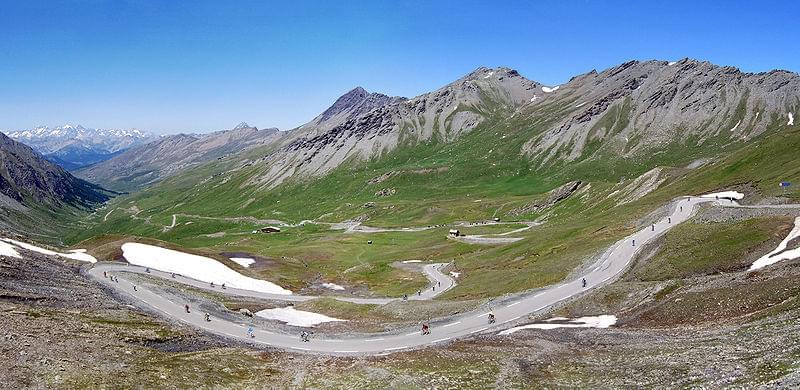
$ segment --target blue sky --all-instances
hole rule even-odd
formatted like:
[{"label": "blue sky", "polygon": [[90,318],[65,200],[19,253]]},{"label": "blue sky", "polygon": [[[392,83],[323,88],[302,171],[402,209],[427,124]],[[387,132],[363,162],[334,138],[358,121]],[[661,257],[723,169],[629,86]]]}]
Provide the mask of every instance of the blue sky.
[{"label": "blue sky", "polygon": [[8,130],[71,122],[93,127],[137,128],[160,133],[207,131],[229,128],[242,121],[261,127],[292,128],[316,116],[341,94],[358,85],[369,90],[410,97],[437,88],[483,65],[513,67],[529,79],[556,85],[579,73],[607,68],[630,59],[674,59],[692,57],[755,72],[777,68],[800,71],[800,2],[758,1],[539,1],[535,2],[473,1],[284,1],[30,1],[0,0],[0,129]]}]

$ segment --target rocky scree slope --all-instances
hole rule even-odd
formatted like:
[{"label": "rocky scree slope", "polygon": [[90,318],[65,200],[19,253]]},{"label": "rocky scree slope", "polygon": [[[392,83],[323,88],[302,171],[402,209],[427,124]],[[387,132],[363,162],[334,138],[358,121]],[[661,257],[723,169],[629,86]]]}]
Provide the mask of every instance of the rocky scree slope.
[{"label": "rocky scree slope", "polygon": [[300,127],[295,133],[306,137],[315,136],[347,121],[362,115],[377,108],[407,100],[406,98],[400,97],[392,97],[379,93],[374,92],[370,93],[361,87],[356,87],[340,97],[327,109],[318,116],[308,123]]},{"label": "rocky scree slope", "polygon": [[791,119],[800,109],[800,77],[795,73],[777,70],[765,73],[744,73],[736,68],[687,59],[675,62],[657,61],[631,61],[598,73],[594,71],[575,77],[554,92],[541,94],[548,99],[535,99],[525,113],[536,116],[536,107],[545,104],[559,104],[570,108],[566,114],[546,131],[528,141],[523,150],[527,155],[546,164],[561,161],[573,161],[602,148],[609,155],[628,157],[662,149],[672,143],[689,143],[710,148],[735,141],[747,141],[769,130],[777,130],[791,125]]},{"label": "rocky scree slope", "polygon": [[[542,85],[526,79],[514,70],[506,68],[486,68],[482,67],[462,78],[435,91],[410,99],[379,97],[373,94],[367,105],[363,99],[354,99],[358,104],[351,104],[352,96],[344,96],[328,110],[313,121],[297,130],[288,143],[279,150],[259,161],[266,169],[251,179],[249,183],[266,188],[274,187],[291,177],[314,177],[326,174],[348,159],[364,160],[390,151],[403,143],[416,143],[434,140],[449,142],[468,132],[489,119],[511,115],[516,109],[530,101]],[[328,126],[346,116],[346,120],[323,131]],[[364,108],[378,103],[383,104],[363,113]],[[347,95],[364,96],[362,92],[356,89]]]},{"label": "rocky scree slope", "polygon": [[[506,68],[480,68],[464,77],[435,91],[410,99],[373,99],[384,104],[349,118],[326,131],[318,125],[322,119],[336,116],[323,115],[292,133],[279,150],[252,163],[262,170],[250,174],[247,184],[264,189],[273,188],[290,178],[301,179],[325,175],[346,161],[376,158],[404,144],[412,145],[430,141],[450,143],[479,126],[509,128],[517,134],[502,142],[523,143],[509,152],[530,160],[535,166],[545,167],[591,157],[616,160],[639,156],[651,157],[660,153],[669,153],[672,146],[696,148],[698,156],[713,156],[726,146],[747,142],[764,133],[784,129],[792,125],[793,114],[800,110],[800,76],[782,70],[755,74],[696,60],[684,59],[676,62],[656,61],[631,61],[601,72],[593,71],[573,78],[563,86],[549,87],[523,77],[516,71]],[[342,110],[363,99],[364,93],[356,89],[341,99],[326,113],[357,112],[362,110]]]}]

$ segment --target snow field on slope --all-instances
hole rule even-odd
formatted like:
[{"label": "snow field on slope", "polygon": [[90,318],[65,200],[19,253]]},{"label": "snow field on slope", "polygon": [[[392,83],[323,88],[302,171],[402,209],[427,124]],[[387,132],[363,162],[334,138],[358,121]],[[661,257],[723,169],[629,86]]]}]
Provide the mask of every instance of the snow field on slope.
[{"label": "snow field on slope", "polygon": [[318,324],[328,322],[341,322],[345,320],[329,317],[322,314],[298,310],[294,309],[294,307],[288,306],[289,307],[267,309],[256,312],[255,315],[265,319],[281,321],[293,326],[306,327],[312,327]]},{"label": "snow field on slope", "polygon": [[[31,244],[11,239],[1,239],[8,244],[12,244],[19,247],[42,254],[52,256],[58,256],[79,261],[92,263],[96,263],[97,259],[80,249],[70,251],[70,253],[61,253],[39,247]],[[18,252],[16,257],[19,257]]]},{"label": "snow field on slope", "polygon": [[744,198],[744,194],[736,191],[725,191],[721,192],[706,194],[699,196],[702,198],[719,198],[734,199],[739,200]]},{"label": "snow field on slope", "polygon": [[247,268],[254,263],[255,263],[255,260],[251,258],[237,257],[231,257],[230,260],[242,266],[243,267]]},{"label": "snow field on slope", "polygon": [[346,289],[342,286],[337,284],[331,283],[323,283],[322,286],[329,289],[333,290],[337,290],[339,291],[344,290]]},{"label": "snow field on slope", "polygon": [[525,325],[512,328],[499,332],[498,335],[506,335],[514,333],[520,330],[529,329],[541,329],[546,330],[560,328],[607,328],[613,325],[617,322],[617,317],[613,315],[599,315],[601,316],[583,317],[569,321],[569,323],[552,323],[553,320],[565,320],[562,318],[555,318],[548,320],[548,323],[541,323]]},{"label": "snow field on slope", "polygon": [[209,283],[221,284],[225,283],[228,287],[273,294],[288,295],[293,293],[271,282],[245,276],[233,270],[216,260],[202,256],[190,254],[141,243],[126,243],[122,245],[123,256],[129,263],[140,266],[152,268],[160,271],[173,273]]},{"label": "snow field on slope", "polygon": [[784,260],[791,260],[796,258],[800,258],[800,248],[796,248],[791,250],[786,250],[789,242],[796,238],[800,237],[800,217],[797,217],[794,222],[794,227],[786,237],[781,242],[776,249],[758,259],[751,265],[750,270],[756,270]]},{"label": "snow field on slope", "polygon": [[6,242],[2,241],[0,241],[0,255],[4,256],[21,258],[20,254],[17,252],[16,247]]}]

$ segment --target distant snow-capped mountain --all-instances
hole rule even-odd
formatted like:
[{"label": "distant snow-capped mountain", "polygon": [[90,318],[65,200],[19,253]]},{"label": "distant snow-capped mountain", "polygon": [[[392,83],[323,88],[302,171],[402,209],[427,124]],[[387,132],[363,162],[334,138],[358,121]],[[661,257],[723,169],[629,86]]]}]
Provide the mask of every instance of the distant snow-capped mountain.
[{"label": "distant snow-capped mountain", "polygon": [[135,129],[103,129],[87,128],[80,125],[67,124],[53,128],[41,126],[28,130],[13,131],[5,133],[11,138],[28,145],[50,160],[70,170],[93,164],[107,159],[129,148],[143,144],[155,139],[152,134]]}]

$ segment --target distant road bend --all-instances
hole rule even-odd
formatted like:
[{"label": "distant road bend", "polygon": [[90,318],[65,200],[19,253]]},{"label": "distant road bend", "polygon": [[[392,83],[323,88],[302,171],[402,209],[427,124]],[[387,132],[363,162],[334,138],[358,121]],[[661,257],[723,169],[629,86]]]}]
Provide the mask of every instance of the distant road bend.
[{"label": "distant road bend", "polygon": [[[558,303],[619,278],[633,260],[641,247],[694,215],[699,204],[710,203],[722,206],[742,207],[733,199],[723,198],[682,197],[670,203],[671,213],[654,224],[618,241],[605,251],[594,264],[578,277],[506,300],[492,308],[497,323],[489,325],[487,320],[489,309],[484,308],[453,316],[431,324],[431,334],[423,336],[418,328],[408,328],[397,331],[354,335],[346,337],[328,334],[313,338],[310,342],[302,342],[297,334],[283,333],[254,327],[255,338],[248,337],[242,321],[234,322],[216,318],[207,323],[201,311],[185,312],[184,303],[172,301],[154,292],[146,286],[140,286],[134,291],[132,282],[115,283],[103,277],[103,271],[123,273],[115,275],[120,279],[124,279],[127,272],[141,273],[145,271],[139,267],[114,263],[98,263],[88,270],[88,274],[107,286],[134,298],[139,306],[155,310],[166,317],[175,319],[211,333],[258,345],[298,351],[336,355],[384,354],[441,343],[492,329],[505,328],[528,315],[544,311]],[[440,271],[445,264],[427,264],[423,270],[435,286],[441,281],[443,286],[434,292],[429,287],[422,296],[410,296],[409,299],[429,299],[450,288],[455,284],[454,280]],[[233,295],[292,301],[303,301],[316,298],[312,296],[288,295],[274,295],[229,288],[215,291]],[[210,289],[206,283],[185,278],[172,279],[169,274],[153,271],[149,275],[170,279],[199,288]],[[399,298],[336,298],[356,303],[383,304]],[[582,287],[582,279],[586,279],[586,287]]]}]

